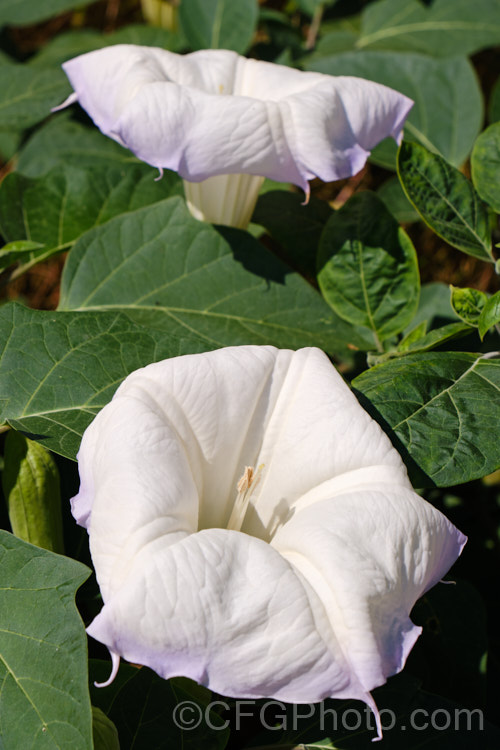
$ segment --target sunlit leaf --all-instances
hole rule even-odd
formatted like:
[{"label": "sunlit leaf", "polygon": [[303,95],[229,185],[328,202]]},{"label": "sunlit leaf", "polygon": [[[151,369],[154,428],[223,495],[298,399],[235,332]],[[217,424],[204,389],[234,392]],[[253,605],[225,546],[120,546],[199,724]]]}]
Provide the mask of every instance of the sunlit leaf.
[{"label": "sunlit leaf", "polygon": [[325,299],[339,316],[357,326],[362,326],[371,331],[376,347],[380,350],[382,341],[402,331],[412,320],[417,308],[419,293],[419,277],[416,254],[411,241],[376,195],[369,192],[362,192],[355,195],[338,211],[331,216],[322,234],[318,255],[318,281]]},{"label": "sunlit leaf", "polygon": [[32,68],[22,64],[0,62],[0,130],[23,130],[47,118],[50,114],[51,108],[59,104],[67,97],[71,90],[67,79],[62,70],[49,70]]},{"label": "sunlit leaf", "polygon": [[478,324],[480,336],[483,338],[488,330],[492,327],[500,323],[500,290],[490,297],[486,302],[481,313]]},{"label": "sunlit leaf", "polygon": [[398,173],[405,193],[426,223],[440,236],[450,244],[468,254],[483,260],[492,260],[488,211],[470,181],[441,157],[429,151],[420,144],[404,142],[400,148],[398,158]]},{"label": "sunlit leaf", "polygon": [[353,385],[360,394],[362,403],[384,427],[404,458],[417,486],[448,486],[469,481],[492,472],[500,466],[500,444],[490,437],[496,434],[500,418],[500,359],[466,353],[445,352],[411,355],[379,365],[363,373],[353,381]]},{"label": "sunlit leaf", "polygon": [[19,248],[8,246],[2,251],[9,250],[9,256],[0,257],[0,265],[20,259],[25,263],[44,259],[71,246],[82,234],[93,226],[103,224],[112,217],[164,199],[170,195],[183,193],[182,182],[174,172],[167,172],[161,181],[154,181],[155,171],[147,165],[129,165],[111,168],[104,167],[85,170],[66,165],[54,168],[50,173],[37,179],[28,178],[18,173],[10,173],[0,185],[0,230],[5,240],[26,240],[35,244],[27,258],[24,254],[28,247]]},{"label": "sunlit leaf", "polygon": [[478,193],[496,212],[500,214],[500,122],[491,125],[477,138],[471,157],[472,180]]},{"label": "sunlit leaf", "polygon": [[207,348],[252,343],[294,348],[316,345],[331,353],[344,351],[348,344],[357,345],[361,343],[359,334],[339,318],[304,279],[243,231],[214,226],[192,219],[180,197],[171,199],[119,217],[87,233],[72,249],[63,275],[60,308],[66,310],[109,310],[124,311],[137,322],[174,335],[194,335],[205,340]]},{"label": "sunlit leaf", "polygon": [[0,592],[0,628],[1,634],[0,659],[0,745],[4,748],[34,748],[92,750],[91,710],[87,684],[87,652],[85,631],[74,602],[75,592],[91,572],[78,562],[30,545],[0,529],[0,565],[2,585]]},{"label": "sunlit leaf", "polygon": [[483,292],[479,290],[471,288],[460,288],[451,286],[451,301],[452,307],[456,314],[466,323],[472,326],[478,326],[481,313],[489,297]]}]

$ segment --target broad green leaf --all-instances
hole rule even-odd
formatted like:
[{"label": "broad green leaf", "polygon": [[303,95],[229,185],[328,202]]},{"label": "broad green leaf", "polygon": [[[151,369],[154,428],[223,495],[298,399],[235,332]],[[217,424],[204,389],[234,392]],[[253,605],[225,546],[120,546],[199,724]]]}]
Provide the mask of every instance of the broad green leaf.
[{"label": "broad green leaf", "polygon": [[486,293],[476,289],[470,288],[460,288],[451,286],[451,305],[456,314],[466,323],[471,326],[478,326],[481,313],[488,299]]},{"label": "broad green leaf", "polygon": [[55,37],[42,47],[41,51],[30,59],[28,63],[31,66],[55,67],[76,56],[94,50],[118,44],[132,44],[157,47],[175,52],[181,51],[185,43],[181,36],[165,29],[157,28],[143,24],[126,26],[113,33],[103,34],[87,30],[73,30]]},{"label": "broad green leaf", "polygon": [[401,186],[398,176],[394,176],[382,183],[381,187],[377,191],[377,195],[385,204],[388,209],[397,221],[402,224],[407,223],[412,223],[419,220],[420,216],[413,206],[407,198]]},{"label": "broad green leaf", "polygon": [[19,241],[15,241],[5,244],[0,250],[0,270],[3,270],[19,260],[25,260],[32,257],[36,252],[40,252],[44,247],[43,243],[40,243],[29,240],[21,240]]},{"label": "broad green leaf", "polygon": [[403,143],[400,148],[398,158],[398,174],[405,193],[426,223],[441,237],[451,245],[474,257],[491,261],[491,238],[487,208],[481,200],[470,181],[441,157],[427,150],[424,146],[414,143]]},{"label": "broad green leaf", "polygon": [[30,545],[0,529],[0,565],[2,585],[0,592],[0,630],[2,634],[0,648],[0,746],[5,749],[32,748],[92,750],[91,710],[87,684],[87,652],[85,631],[74,602],[75,592],[91,572],[78,562]]},{"label": "broad green leaf", "polygon": [[166,172],[162,180],[155,181],[155,170],[148,166],[139,164],[110,168],[80,169],[68,166],[57,167],[41,178],[31,179],[17,173],[10,173],[0,185],[0,231],[6,241],[25,239],[42,244],[42,248],[33,248],[28,257],[21,257],[15,248],[9,248],[11,253],[3,260],[0,254],[0,264],[21,258],[25,264],[42,260],[70,246],[86,231],[96,225],[103,224],[112,217],[164,199],[170,195],[183,193],[182,182],[174,172]]},{"label": "broad green leaf", "polygon": [[182,0],[179,9],[179,18],[182,30],[193,49],[222,48],[244,53],[249,46],[257,26],[258,14],[258,4],[257,0],[209,0]]},{"label": "broad green leaf", "polygon": [[479,478],[500,468],[500,443],[490,438],[497,433],[500,416],[500,359],[469,353],[442,353],[414,354],[379,365],[363,373],[353,381],[353,386],[360,395],[363,406],[380,422],[405,461],[417,486],[449,486]]},{"label": "broad green leaf", "polygon": [[360,336],[332,312],[316,291],[296,273],[243,231],[213,226],[193,219],[182,200],[176,197],[112,220],[86,233],[72,249],[62,278],[60,310],[121,310],[141,324],[176,335],[194,335],[204,340],[208,348],[251,343],[293,348],[316,345],[330,353],[343,352],[348,343],[358,346]]},{"label": "broad green leaf", "polygon": [[337,30],[328,33],[320,38],[310,59],[313,59],[326,56],[338,54],[355,50],[358,33],[348,30]]},{"label": "broad green leaf", "polygon": [[92,705],[92,718],[93,740],[93,750],[120,750],[118,734],[116,727],[113,723],[102,710]]},{"label": "broad green leaf", "polygon": [[500,291],[497,292],[489,298],[483,308],[480,316],[478,325],[481,338],[483,338],[488,330],[492,327],[500,323]]},{"label": "broad green leaf", "polygon": [[27,438],[20,433],[12,430],[7,434],[4,457],[4,469],[2,475],[2,487],[7,503],[10,523],[14,534],[25,541],[51,551],[60,553],[64,553],[59,475],[56,464],[50,453],[40,444]]},{"label": "broad green leaf", "polygon": [[500,121],[489,126],[476,140],[471,157],[471,163],[472,179],[476,189],[480,196],[485,201],[494,209],[496,213],[500,213]]},{"label": "broad green leaf", "polygon": [[6,162],[14,156],[19,148],[21,141],[21,133],[14,131],[4,130],[0,132],[0,162]]},{"label": "broad green leaf", "polygon": [[381,342],[400,332],[411,322],[417,309],[419,293],[419,276],[416,253],[411,241],[375,194],[368,192],[363,192],[354,195],[341,209],[331,216],[322,234],[318,254],[318,282],[325,299],[339,316],[355,325],[365,327],[371,331],[376,348],[381,350]]},{"label": "broad green leaf", "polygon": [[72,113],[67,111],[54,116],[34,133],[20,152],[16,170],[29,177],[41,176],[57,166],[67,165],[79,168],[114,167],[141,163],[132,153],[104,135],[95,127],[90,128],[70,119]]},{"label": "broad green leaf", "polygon": [[420,340],[426,335],[428,326],[428,320],[424,320],[413,327],[403,338],[400,342],[398,346],[398,351],[405,352],[411,345]]},{"label": "broad green leaf", "polygon": [[469,55],[488,46],[496,46],[500,37],[500,4],[494,0],[435,0],[427,7],[419,0],[382,0],[368,6],[362,16],[361,33],[356,46],[360,49],[387,49],[419,52],[432,56],[444,57],[462,55]]},{"label": "broad green leaf", "polygon": [[303,201],[302,195],[280,190],[270,192],[259,197],[252,219],[253,222],[266,228],[269,233],[286,251],[286,260],[295,268],[308,278],[315,279],[316,275],[316,254],[321,234],[326,223],[333,211],[326,202],[311,197],[307,205],[302,205]]},{"label": "broad green leaf", "polygon": [[38,23],[57,15],[65,11],[81,8],[89,4],[92,0],[43,0],[43,3],[38,0],[0,0],[0,25],[25,26],[23,25]]},{"label": "broad green leaf", "polygon": [[467,323],[460,322],[458,323],[451,323],[438,328],[433,329],[422,335],[423,323],[418,326],[406,337],[402,340],[396,349],[379,355],[372,353],[368,353],[367,360],[370,367],[396,358],[400,358],[410,353],[425,352],[435,349],[454,339],[463,337],[471,332],[471,328]]},{"label": "broad green leaf", "polygon": [[[211,693],[186,678],[163,679],[147,668],[138,669],[123,663],[115,681],[106,691],[91,687],[92,701],[107,713],[118,729],[121,747],[130,750],[140,750],[148,748],[156,750],[170,750],[177,747],[186,750],[223,750],[229,738],[229,730],[226,726],[226,720],[220,717],[210,704]],[[92,680],[103,681],[109,676],[109,664],[92,660],[90,666]],[[181,726],[183,717],[186,721],[186,727]]]},{"label": "broad green leaf", "polygon": [[62,70],[52,70],[38,69],[22,64],[0,62],[0,130],[22,130],[32,126],[48,117],[52,108],[60,104],[72,90]]},{"label": "broad green leaf", "polygon": [[[473,68],[465,58],[456,58],[441,60],[422,55],[387,51],[360,51],[310,59],[306,64],[307,69],[319,71],[326,74],[356,76],[384,84],[401,92],[415,101],[405,126],[405,138],[417,140],[431,150],[439,153],[453,165],[460,166],[468,156],[482,125],[483,113],[482,97]],[[383,142],[371,156],[383,166],[395,169],[396,145],[391,139]]]},{"label": "broad green leaf", "polygon": [[449,322],[457,322],[458,319],[451,306],[449,289],[448,285],[442,282],[431,282],[421,286],[421,291],[418,309],[414,319],[411,324],[412,328],[419,323],[425,320],[428,324],[428,329],[438,327]]},{"label": "broad green leaf", "polygon": [[403,353],[418,352],[422,352],[431,350],[446,343],[451,340],[465,335],[471,332],[470,326],[461,322],[448,324],[431,330],[427,332],[423,336],[413,339],[405,338],[398,347],[398,352]]},{"label": "broad green leaf", "polygon": [[131,321],[127,316],[114,312],[43,312],[28,309],[16,303],[0,306],[0,422],[6,422],[55,451],[75,460],[83,432],[101,408],[107,403],[122,380],[131,372],[151,362],[186,353],[192,353],[210,348],[192,332],[185,330],[183,336],[168,335],[161,331],[147,330]]}]

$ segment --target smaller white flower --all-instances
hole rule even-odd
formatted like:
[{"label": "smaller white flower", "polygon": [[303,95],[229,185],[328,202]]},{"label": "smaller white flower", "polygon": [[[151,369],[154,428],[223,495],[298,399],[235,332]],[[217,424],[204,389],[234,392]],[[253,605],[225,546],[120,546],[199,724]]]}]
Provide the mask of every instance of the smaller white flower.
[{"label": "smaller white flower", "polygon": [[466,539],[442,514],[412,491],[403,462],[377,423],[366,413],[324,354],[317,349],[281,350],[266,346],[243,346],[176,358],[148,366],[130,375],[84,434],[78,458],[82,486],[72,505],[74,517],[88,529],[91,552],[105,607],[88,628],[88,633],[109,647],[117,669],[118,656],[151,667],[164,678],[185,675],[224,695],[242,698],[272,698],[295,703],[311,703],[328,697],[363,700],[377,712],[370,691],[401,670],[421,630],[408,618],[415,601],[444,575],[460,553]]},{"label": "smaller white flower", "polygon": [[352,77],[335,77],[244,58],[227,50],[205,50],[182,56],[160,49],[130,45],[117,45],[88,53],[66,62],[63,67],[75,91],[67,103],[78,100],[102,132],[128,148],[142,160],[160,169],[167,168],[178,172],[184,179],[188,204],[194,217],[212,222],[244,227],[248,224],[264,177],[298,185],[309,195],[308,180],[317,177],[329,181],[351,176],[363,167],[372,148],[387,136],[400,140],[404,122],[413,102],[399,93],[382,85]]}]

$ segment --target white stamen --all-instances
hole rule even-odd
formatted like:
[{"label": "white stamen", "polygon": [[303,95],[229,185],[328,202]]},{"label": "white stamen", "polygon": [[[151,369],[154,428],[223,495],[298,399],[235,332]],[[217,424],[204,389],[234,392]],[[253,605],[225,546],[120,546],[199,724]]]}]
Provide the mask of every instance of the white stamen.
[{"label": "white stamen", "polygon": [[246,466],[243,474],[237,484],[237,488],[238,492],[229,521],[226,529],[239,531],[243,524],[249,505],[250,499],[260,480],[262,471],[264,466],[262,463],[258,468],[256,473],[253,467]]}]

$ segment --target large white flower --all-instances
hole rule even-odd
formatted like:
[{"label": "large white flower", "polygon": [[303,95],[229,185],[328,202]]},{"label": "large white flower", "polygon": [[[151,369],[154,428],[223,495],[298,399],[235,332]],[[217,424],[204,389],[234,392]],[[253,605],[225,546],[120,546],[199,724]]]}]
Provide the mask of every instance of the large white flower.
[{"label": "large white flower", "polygon": [[295,703],[318,701],[326,697],[359,699],[374,707],[370,691],[401,669],[421,629],[410,622],[409,613],[417,598],[443,576],[459,555],[466,538],[441,514],[412,490],[402,460],[376,422],[366,413],[324,354],[316,349],[280,350],[267,346],[243,346],[176,358],[148,366],[130,375],[85,432],[79,455],[81,488],[73,503],[73,515],[89,531],[91,552],[105,606],[87,630],[116,656],[149,666],[164,678],[184,674],[223,695],[237,697],[271,697]]},{"label": "large white flower", "polygon": [[296,184],[309,194],[308,180],[317,176],[326,181],[348,177],[362,168],[371,149],[388,135],[399,140],[405,119],[412,105],[408,98],[384,86],[353,77],[335,77],[244,58],[227,50],[205,50],[182,56],[160,49],[130,45],[118,45],[85,54],[65,63],[63,67],[75,91],[68,102],[77,100],[103,132],[128,148],[142,160],[160,169],[166,168],[177,171],[184,179],[189,208],[197,218],[244,227],[250,219],[263,177]]}]

